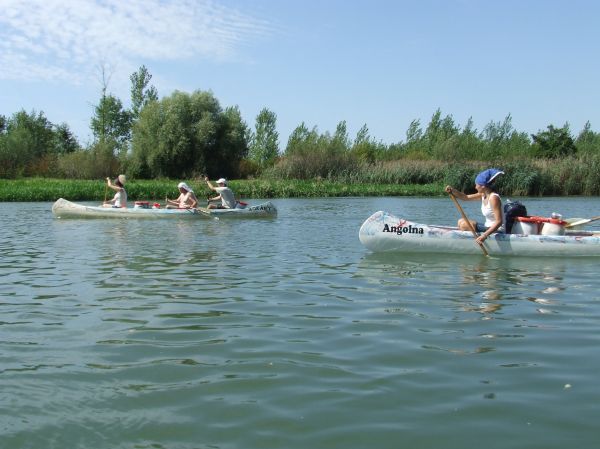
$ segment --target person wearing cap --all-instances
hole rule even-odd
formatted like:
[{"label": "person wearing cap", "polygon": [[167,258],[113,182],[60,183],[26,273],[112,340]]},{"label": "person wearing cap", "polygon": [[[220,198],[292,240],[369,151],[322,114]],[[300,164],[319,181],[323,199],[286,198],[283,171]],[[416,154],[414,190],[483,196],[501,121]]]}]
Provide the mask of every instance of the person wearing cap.
[{"label": "person wearing cap", "polygon": [[175,200],[171,200],[166,197],[166,208],[179,208],[183,209],[188,208],[196,208],[198,204],[198,200],[193,191],[185,182],[180,182],[177,187],[180,193],[179,197]]},{"label": "person wearing cap", "polygon": [[[234,195],[233,191],[227,186],[227,179],[221,178],[216,181],[217,185],[216,187],[211,183],[208,177],[205,177],[208,187],[212,190],[218,193],[218,195],[214,197],[209,197],[208,200],[209,203],[207,207],[209,209],[221,208],[232,209],[236,207],[237,202]],[[221,204],[211,204],[211,201],[216,201],[221,200]]]},{"label": "person wearing cap", "polygon": [[[445,187],[445,191],[464,201],[468,201],[481,199],[481,211],[485,219],[485,223],[480,223],[473,220],[469,220],[476,231],[481,233],[477,239],[478,244],[482,244],[493,232],[504,232],[504,225],[502,209],[502,203],[500,195],[495,191],[494,184],[498,176],[505,174],[499,169],[492,168],[483,171],[476,176],[475,183],[476,194],[466,194],[457,190],[450,186]],[[458,222],[458,227],[462,230],[467,231],[471,229],[465,220],[462,217]]]},{"label": "person wearing cap", "polygon": [[126,176],[121,173],[112,183],[109,177],[106,178],[107,184],[107,188],[110,188],[116,192],[112,200],[106,201],[103,203],[103,207],[126,208],[127,206],[127,194],[124,186],[126,182]]}]

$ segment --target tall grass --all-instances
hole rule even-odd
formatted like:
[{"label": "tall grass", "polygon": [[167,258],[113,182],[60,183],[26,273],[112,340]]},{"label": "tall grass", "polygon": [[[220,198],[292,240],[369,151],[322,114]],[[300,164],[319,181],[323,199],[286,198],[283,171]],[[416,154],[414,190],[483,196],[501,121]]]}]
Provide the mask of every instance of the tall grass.
[{"label": "tall grass", "polygon": [[[442,184],[408,185],[396,184],[346,183],[327,180],[236,180],[229,184],[239,199],[264,198],[317,197],[366,196],[431,196],[440,194],[443,188]],[[112,198],[114,192],[106,187],[104,181],[74,180],[63,180],[40,178],[30,178],[19,180],[0,180],[0,201],[54,201],[60,197],[74,201],[96,201],[101,202],[106,198]],[[160,180],[130,180],[126,186],[129,201],[148,200],[163,202],[166,196],[173,199],[179,194],[176,187],[178,181],[162,179]],[[194,190],[201,205],[209,194],[213,196],[215,192],[209,192],[204,181],[192,180],[187,182]]]},{"label": "tall grass", "polygon": [[[383,185],[392,184],[411,185],[448,184],[462,191],[474,191],[474,180],[477,173],[484,169],[492,167],[500,168],[507,174],[499,179],[497,187],[503,193],[516,196],[569,195],[600,195],[600,156],[585,155],[578,157],[571,157],[555,160],[520,158],[493,162],[483,162],[477,161],[454,163],[435,160],[399,160],[379,162],[373,164],[363,163],[356,165],[338,166],[337,173],[330,173],[326,180],[351,184],[366,184]],[[276,166],[263,175],[275,180],[287,179],[289,170],[278,171],[280,167]]]},{"label": "tall grass", "polygon": [[[104,180],[70,180],[42,178],[26,178],[16,180],[0,180],[0,201],[53,201],[61,197],[69,200],[92,201],[102,201],[106,198],[111,199],[115,192],[107,188]],[[163,199],[167,196],[176,197],[178,193],[176,186],[178,182],[167,180],[157,180],[155,181],[135,181],[127,183],[126,188],[130,200],[147,199]]]},{"label": "tall grass", "polygon": [[[401,160],[369,164],[364,162],[350,167],[338,166],[336,173],[330,172],[327,176],[310,179],[294,179],[285,176],[274,167],[260,179],[231,181],[230,185],[239,198],[273,198],[294,197],[444,195],[443,188],[447,184],[466,192],[473,192],[475,175],[484,168],[495,167],[503,169],[507,175],[499,178],[497,186],[501,194],[515,196],[585,195],[590,196],[600,195],[600,156],[582,156],[549,161],[549,160],[514,159],[508,162],[486,163],[480,162],[446,163],[438,161]],[[114,192],[107,190],[104,180],[64,180],[41,178],[25,178],[17,180],[0,180],[0,201],[53,201],[60,197],[76,201],[102,201],[106,196],[111,198]],[[141,200],[163,200],[166,196],[174,198],[179,194],[176,187],[178,180],[161,179],[153,180],[140,180],[130,179],[126,186],[130,201]],[[210,192],[202,179],[186,180],[193,187],[201,203]]]}]

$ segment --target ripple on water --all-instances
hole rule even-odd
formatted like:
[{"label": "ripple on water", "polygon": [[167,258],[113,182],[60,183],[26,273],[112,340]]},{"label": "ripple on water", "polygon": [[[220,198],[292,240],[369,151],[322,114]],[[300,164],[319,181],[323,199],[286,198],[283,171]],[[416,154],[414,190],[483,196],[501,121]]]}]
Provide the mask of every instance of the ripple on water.
[{"label": "ripple on water", "polygon": [[390,447],[463,448],[485,438],[486,446],[524,448],[534,443],[541,447],[560,448],[576,440],[583,447],[593,447],[597,438],[596,374],[600,304],[595,265],[585,261],[500,259],[368,254],[355,238],[362,217],[389,206],[442,220],[455,210],[440,199],[358,199],[282,200],[278,219],[235,224],[204,221],[146,222],[127,220],[53,220],[46,209],[27,220],[13,215],[14,221],[33,225],[33,233],[22,226],[9,227],[8,240],[0,240],[2,254],[0,284],[0,388],[4,395],[0,407],[3,442],[12,447],[105,447],[338,448]]}]

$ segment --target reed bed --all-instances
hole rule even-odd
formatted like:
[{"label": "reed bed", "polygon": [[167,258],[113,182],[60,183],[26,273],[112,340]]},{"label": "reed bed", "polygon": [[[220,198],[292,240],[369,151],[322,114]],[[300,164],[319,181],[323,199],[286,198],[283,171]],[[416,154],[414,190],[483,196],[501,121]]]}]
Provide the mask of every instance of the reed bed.
[{"label": "reed bed", "polygon": [[[491,162],[476,161],[456,163],[452,163],[435,160],[399,160],[379,162],[372,164],[363,163],[356,167],[338,168],[337,173],[330,172],[326,179],[353,185],[365,185],[369,184],[381,186],[394,184],[407,185],[451,185],[456,188],[468,192],[474,192],[474,180],[477,173],[486,168],[495,167],[502,169],[507,174],[500,178],[497,185],[499,191],[504,194],[514,196],[555,196],[584,195],[591,196],[600,195],[600,156],[592,156],[569,157],[561,159],[540,159],[520,158]],[[266,174],[274,179],[280,179],[277,166]],[[287,166],[285,172],[290,171]]]},{"label": "reed bed", "polygon": [[[600,157],[584,156],[553,160],[513,159],[509,161],[486,163],[482,162],[448,163],[437,161],[399,160],[372,164],[364,163],[350,167],[342,167],[334,174],[330,172],[327,176],[310,179],[291,179],[281,176],[276,167],[257,179],[231,181],[230,186],[240,198],[338,197],[349,196],[427,196],[444,195],[443,187],[448,184],[466,192],[474,192],[474,179],[477,173],[485,168],[496,167],[505,171],[506,175],[500,178],[497,186],[500,193],[513,196],[559,196],[578,195],[595,196],[600,195]],[[106,187],[104,180],[90,180],[35,178],[24,178],[16,180],[0,180],[0,201],[53,201],[61,197],[76,201],[100,201],[113,196],[114,192]],[[179,180],[162,179],[150,180],[130,179],[126,187],[130,201],[141,200],[163,201],[165,197],[175,198],[178,194],[176,186]],[[201,203],[211,193],[201,178],[185,180],[195,191]]]},{"label": "reed bed", "polygon": [[[439,195],[444,187],[440,184],[408,185],[390,184],[352,184],[327,180],[314,180],[310,181],[296,180],[258,180],[238,180],[230,182],[230,186],[239,198],[270,198],[368,196],[430,196]],[[106,190],[106,184],[100,180],[63,180],[43,178],[27,178],[18,180],[0,180],[0,202],[11,202],[54,201],[60,197],[74,201],[96,201],[101,202],[106,198],[112,198],[114,193],[111,189]],[[179,194],[176,187],[178,181],[163,179],[161,180],[130,180],[126,185],[129,201],[148,200],[164,202],[165,197],[174,198]],[[189,180],[187,182],[194,190],[201,204],[208,195],[215,195],[206,186],[205,181]]]}]

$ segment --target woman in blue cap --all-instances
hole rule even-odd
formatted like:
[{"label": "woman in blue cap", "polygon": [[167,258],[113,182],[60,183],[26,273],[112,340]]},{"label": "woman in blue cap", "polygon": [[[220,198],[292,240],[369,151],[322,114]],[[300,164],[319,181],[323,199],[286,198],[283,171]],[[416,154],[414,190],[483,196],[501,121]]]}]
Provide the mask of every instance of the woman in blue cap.
[{"label": "woman in blue cap", "polygon": [[[492,168],[483,171],[476,176],[475,183],[476,193],[468,195],[455,189],[450,186],[445,187],[446,192],[464,201],[481,199],[481,210],[485,220],[483,224],[470,219],[471,224],[476,231],[481,233],[477,239],[477,243],[482,244],[493,232],[504,232],[502,206],[502,202],[500,196],[494,189],[494,183],[498,176],[505,173],[498,169]],[[471,230],[468,223],[462,218],[458,222],[458,227],[462,230],[466,231]]]}]

